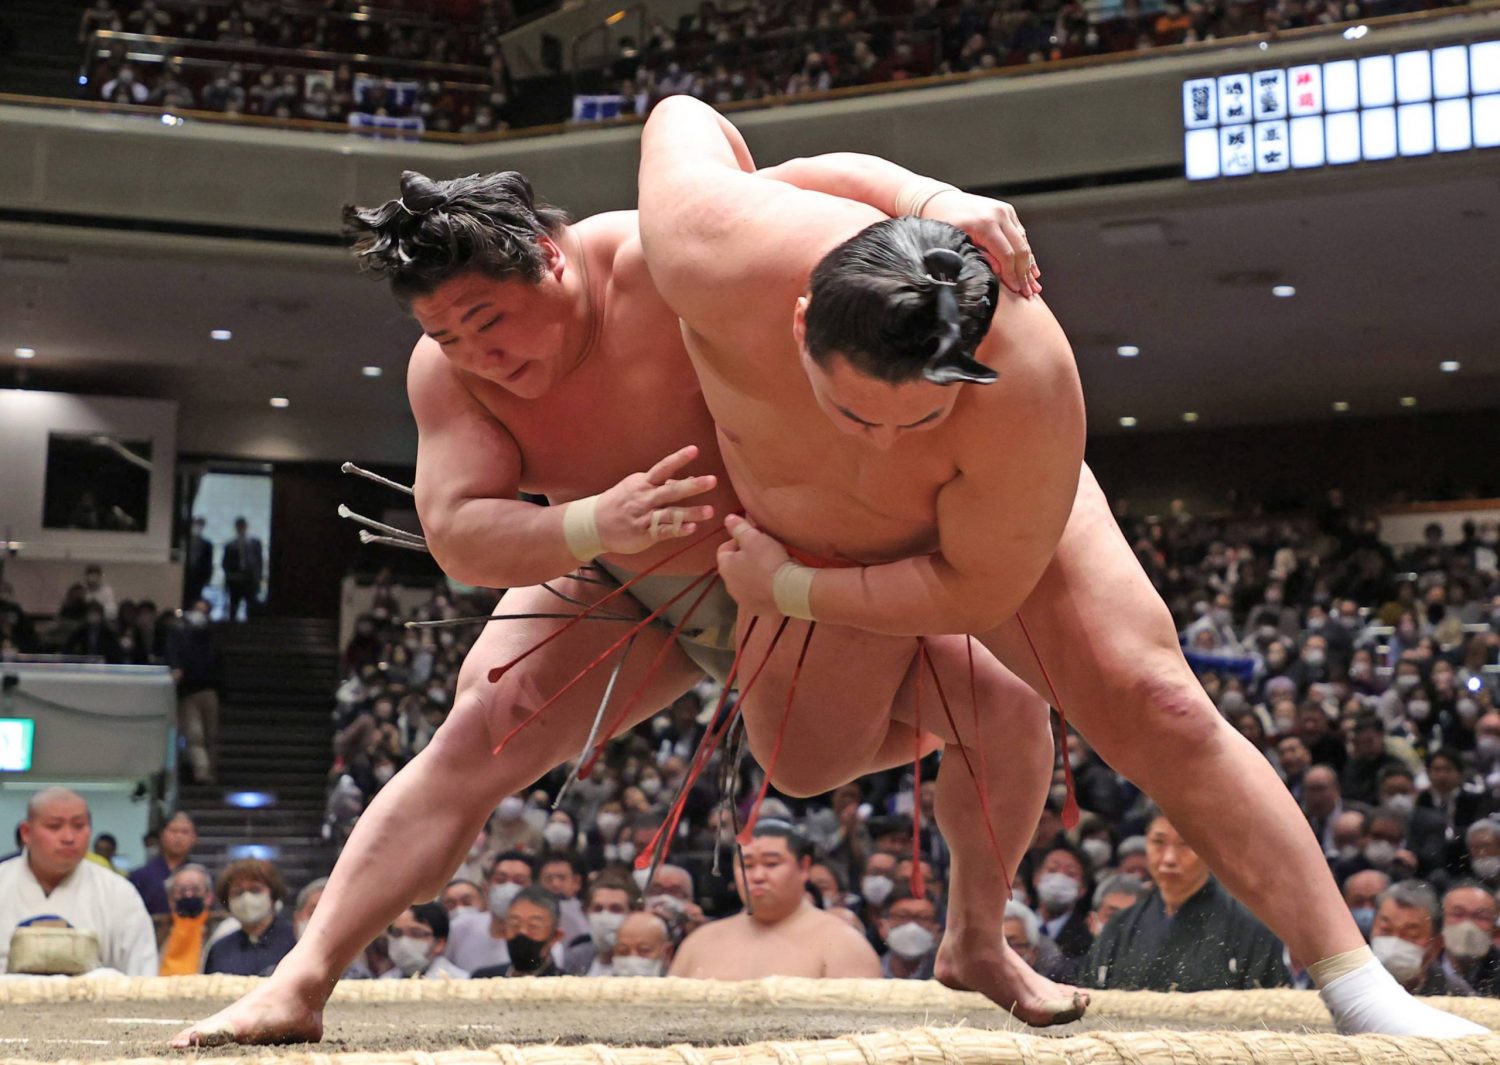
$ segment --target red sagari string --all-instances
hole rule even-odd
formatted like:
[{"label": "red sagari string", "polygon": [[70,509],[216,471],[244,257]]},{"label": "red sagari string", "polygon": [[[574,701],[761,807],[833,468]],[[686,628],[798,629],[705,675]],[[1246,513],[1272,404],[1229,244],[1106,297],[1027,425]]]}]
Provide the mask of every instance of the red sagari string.
[{"label": "red sagari string", "polygon": [[[621,637],[575,675],[539,707],[513,728],[492,750],[492,755],[498,756],[517,735],[536,720],[561,697],[590,673],[601,665],[632,638],[654,621],[678,601],[697,588],[700,583],[707,580],[711,583],[717,571],[715,566],[697,577],[665,603],[633,626]],[[559,630],[534,646],[526,655],[537,649],[587,615],[585,611],[566,624]],[[594,609],[605,600],[601,600],[589,609]],[[501,667],[501,672],[510,666]]]},{"label": "red sagari string", "polygon": [[[945,716],[958,744],[959,752],[977,792],[984,823],[992,851],[997,860],[1007,885],[1011,884],[1011,875],[998,843],[990,811],[988,787],[982,770],[977,774],[968,751],[968,746],[962,743],[955,719],[931,657],[924,655],[924,661],[932,680]],[[970,646],[970,674],[971,700],[977,696],[977,685],[973,671],[972,648]],[[978,714],[976,701],[975,705],[976,747],[977,743]]]},{"label": "red sagari string", "polygon": [[1064,826],[1070,829],[1076,826],[1080,818],[1080,812],[1076,799],[1073,774],[1069,754],[1068,728],[1064,711],[1050,676],[1037,651],[1024,619],[1018,611],[1016,617],[1030,649],[1048,687],[1052,704],[1058,715],[1060,726],[1062,757],[1067,793],[1062,816]]},{"label": "red sagari string", "polygon": [[[694,758],[694,763],[684,781],[668,818],[657,830],[643,853],[636,857],[636,869],[649,868],[656,859],[656,851],[660,848],[662,862],[666,858],[692,788],[697,778],[707,766],[715,749],[723,739],[766,666],[788,624],[789,619],[783,618],[768,646],[762,661],[743,688],[731,712],[723,717],[722,723],[705,735]],[[741,642],[715,712],[716,718],[721,712],[759,617],[752,619]]]},{"label": "red sagari string", "polygon": [[[513,659],[490,670],[486,678],[494,684],[510,669],[582,621],[649,575],[720,533],[720,529],[715,527],[666,556],[645,570],[626,581],[588,607],[553,633],[541,640]],[[646,620],[652,620],[662,611],[677,601],[676,597]]]},{"label": "red sagari string", "polygon": [[817,622],[809,622],[807,630],[791,680],[769,764],[765,768],[764,778],[745,823],[736,841],[742,846],[750,843],[761,806],[767,795],[781,751],[797,686]]},{"label": "red sagari string", "polygon": [[622,705],[620,710],[607,726],[602,737],[586,756],[579,768],[579,779],[588,779],[607,745],[611,741],[640,701],[650,683],[660,672],[667,656],[676,644],[678,638],[686,624],[709,594],[714,590],[715,583],[711,580],[705,586],[663,643],[634,690]]}]

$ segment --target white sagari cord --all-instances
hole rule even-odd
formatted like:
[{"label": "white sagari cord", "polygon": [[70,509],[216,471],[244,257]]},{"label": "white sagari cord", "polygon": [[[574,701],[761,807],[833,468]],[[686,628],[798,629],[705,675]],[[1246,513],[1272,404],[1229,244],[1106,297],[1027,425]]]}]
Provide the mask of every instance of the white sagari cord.
[{"label": "white sagari cord", "polygon": [[1488,1030],[1476,1024],[1421,1003],[1406,991],[1377,960],[1372,958],[1366,964],[1333,980],[1318,993],[1333,1016],[1336,1028],[1342,1034],[1377,1034],[1450,1038],[1488,1034]]}]

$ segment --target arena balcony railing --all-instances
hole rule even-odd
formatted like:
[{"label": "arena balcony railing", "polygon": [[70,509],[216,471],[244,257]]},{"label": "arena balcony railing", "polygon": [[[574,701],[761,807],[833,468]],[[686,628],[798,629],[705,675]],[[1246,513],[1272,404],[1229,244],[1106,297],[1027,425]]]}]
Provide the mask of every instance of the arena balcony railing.
[{"label": "arena balcony railing", "polygon": [[[884,83],[837,88],[831,90],[717,105],[726,113],[914,91],[937,86],[950,86],[993,78],[1023,77],[1056,71],[1152,62],[1169,57],[1199,56],[1252,44],[1338,38],[1354,26],[1368,26],[1371,30],[1440,21],[1500,11],[1500,0],[1482,0],[1467,5],[1366,18],[1348,22],[1256,33],[1145,50],[1103,54]],[[246,115],[228,115],[207,111],[181,110],[172,113],[184,121],[218,122],[347,135],[351,132],[347,124],[306,120],[285,120]],[[147,106],[0,94],[0,104],[32,106],[161,118],[164,108]],[[465,134],[423,133],[421,139],[442,143],[476,144],[555,135],[580,128],[579,122],[561,121],[489,134]],[[643,121],[643,116],[634,115],[583,124],[582,128],[597,128],[601,125],[629,125]],[[423,65],[396,61],[384,69],[418,69]],[[304,69],[315,69],[308,53],[298,52]],[[350,61],[350,57],[319,57],[325,69],[328,62]],[[356,62],[380,65],[384,62],[373,57],[355,57]],[[143,59],[161,62],[166,56],[145,54]],[[388,131],[372,130],[373,135],[393,135]],[[518,92],[527,91],[523,80]]]}]

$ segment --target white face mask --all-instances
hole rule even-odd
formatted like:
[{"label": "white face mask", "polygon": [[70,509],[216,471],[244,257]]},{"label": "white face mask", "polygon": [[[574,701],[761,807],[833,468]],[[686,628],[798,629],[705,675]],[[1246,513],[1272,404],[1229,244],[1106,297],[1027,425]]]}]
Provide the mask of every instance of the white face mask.
[{"label": "white face mask", "polygon": [[869,875],[862,878],[860,893],[867,902],[878,907],[889,897],[894,887],[894,882],[888,877],[881,875]]},{"label": "white face mask", "polygon": [[934,947],[935,938],[932,933],[914,921],[895,926],[886,937],[886,941],[891,950],[906,961],[913,961],[923,957]]},{"label": "white face mask", "polygon": [[1394,794],[1387,798],[1385,804],[1388,808],[1404,814],[1409,814],[1415,809],[1415,800],[1411,794]]},{"label": "white face mask", "polygon": [[1369,863],[1378,868],[1383,869],[1389,866],[1395,857],[1396,849],[1395,845],[1385,840],[1373,840],[1364,847],[1364,856]]},{"label": "white face mask", "polygon": [[598,815],[596,821],[597,828],[601,835],[607,838],[612,838],[622,825],[622,818],[620,814],[612,812],[603,812]]},{"label": "white face mask", "polygon": [[491,886],[488,895],[488,908],[492,916],[498,919],[503,919],[508,912],[511,904],[522,889],[520,885],[513,883],[504,883]]},{"label": "white face mask", "polygon": [[1493,946],[1493,936],[1474,922],[1466,921],[1445,925],[1443,931],[1444,949],[1451,955],[1465,961],[1472,961],[1486,955]]},{"label": "white face mask", "polygon": [[254,892],[247,891],[230,900],[228,907],[232,915],[245,927],[251,927],[259,924],[272,914],[273,906],[270,894],[266,891]]},{"label": "white face mask", "polygon": [[572,840],[572,829],[566,824],[559,822],[549,822],[543,830],[543,837],[547,844],[555,848],[565,848]]},{"label": "white face mask", "polygon": [[1303,654],[1303,660],[1309,666],[1314,668],[1321,667],[1326,662],[1326,656],[1323,650],[1315,648],[1309,648]]},{"label": "white face mask", "polygon": [[1500,736],[1486,734],[1478,737],[1476,741],[1476,747],[1479,754],[1484,758],[1493,759],[1500,757]]},{"label": "white face mask", "polygon": [[1395,681],[1395,687],[1402,692],[1407,692],[1415,688],[1420,683],[1420,677],[1413,675],[1399,675]]},{"label": "white face mask", "polygon": [[652,777],[641,780],[639,784],[640,789],[647,798],[654,799],[659,796],[662,790],[662,784],[658,778]]},{"label": "white face mask", "polygon": [[613,975],[621,977],[659,977],[663,975],[662,960],[633,956],[614,958],[611,966]]},{"label": "white face mask", "polygon": [[1399,983],[1407,983],[1415,979],[1422,971],[1424,953],[1421,948],[1405,940],[1391,936],[1377,936],[1372,939],[1371,948],[1376,957]]},{"label": "white face mask", "polygon": [[410,976],[426,968],[433,943],[427,940],[418,940],[410,936],[388,939],[387,952],[392,963],[406,975]]},{"label": "white face mask", "polygon": [[1421,722],[1427,720],[1430,715],[1431,707],[1430,701],[1422,700],[1412,700],[1407,707],[1409,716],[1415,721]]},{"label": "white face mask", "polygon": [[623,841],[618,844],[617,850],[618,860],[627,863],[633,861],[637,852],[636,845],[630,841]]},{"label": "white face mask", "polygon": [[1075,879],[1065,873],[1055,872],[1043,875],[1037,883],[1037,892],[1042,905],[1053,910],[1064,910],[1072,906],[1077,900],[1081,887]]},{"label": "white face mask", "polygon": [[594,945],[599,952],[607,952],[613,949],[617,941],[618,932],[625,919],[625,915],[607,912],[593,912],[588,915],[590,935]]},{"label": "white face mask", "polygon": [[517,796],[509,796],[501,801],[498,808],[499,817],[505,821],[513,821],[520,817],[525,809],[524,801]]},{"label": "white face mask", "polygon": [[1471,861],[1472,870],[1477,877],[1484,880],[1492,880],[1500,875],[1500,857],[1491,857],[1487,856],[1474,858]]}]

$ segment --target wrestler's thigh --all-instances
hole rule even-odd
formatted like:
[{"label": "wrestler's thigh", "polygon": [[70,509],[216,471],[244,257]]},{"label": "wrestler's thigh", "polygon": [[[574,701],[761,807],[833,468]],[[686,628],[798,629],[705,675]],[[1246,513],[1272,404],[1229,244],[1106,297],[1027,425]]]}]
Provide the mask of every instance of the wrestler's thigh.
[{"label": "wrestler's thigh", "polygon": [[975,747],[1013,742],[1018,724],[1046,723],[1047,705],[1026,682],[1004,666],[981,640],[952,635],[923,638],[929,664],[920,669],[915,659],[902,682],[892,709],[893,719],[941,738],[946,743]]},{"label": "wrestler's thigh", "polygon": [[1174,685],[1193,680],[1182,657],[1171,615],[1117,525],[1104,493],[1086,465],[1081,476],[1076,503],[1053,559],[1015,617],[980,638],[1004,663],[1051,703],[1047,681],[1049,676],[1070,723],[1085,734],[1138,727],[1121,708],[1138,704],[1142,685]]},{"label": "wrestler's thigh", "polygon": [[[494,683],[487,678],[490,670],[513,660],[566,626],[566,619],[491,620],[466,657],[460,673],[454,708],[432,741],[445,757],[486,762],[499,742],[630,630],[628,622],[586,618],[509,669]],[[509,742],[499,757],[533,769],[532,780],[580,753],[619,655],[618,651],[588,673]],[[628,729],[667,706],[703,676],[676,644],[665,648],[670,633],[654,623],[638,633],[613,692],[606,719],[623,709],[628,696],[644,684],[639,701],[621,729]],[[496,608],[496,615],[548,613],[574,615],[582,610],[538,587],[507,590]],[[597,585],[564,578],[549,582],[555,589],[584,602],[593,602],[610,590]],[[603,607],[602,612],[638,618],[645,616],[641,607],[627,595],[618,596]],[[660,652],[661,665],[646,675]]]},{"label": "wrestler's thigh", "polygon": [[[789,794],[818,794],[866,772],[888,731],[893,702],[914,659],[917,643],[912,637],[895,637],[820,623],[815,626],[796,685],[772,782]],[[740,672],[740,690],[755,681],[740,703],[751,747],[760,765],[768,765],[776,745],[793,678],[808,631],[808,623],[791,618],[773,650],[769,649],[781,618],[761,618],[745,646]],[[742,641],[748,623],[742,616],[739,627]]]}]

